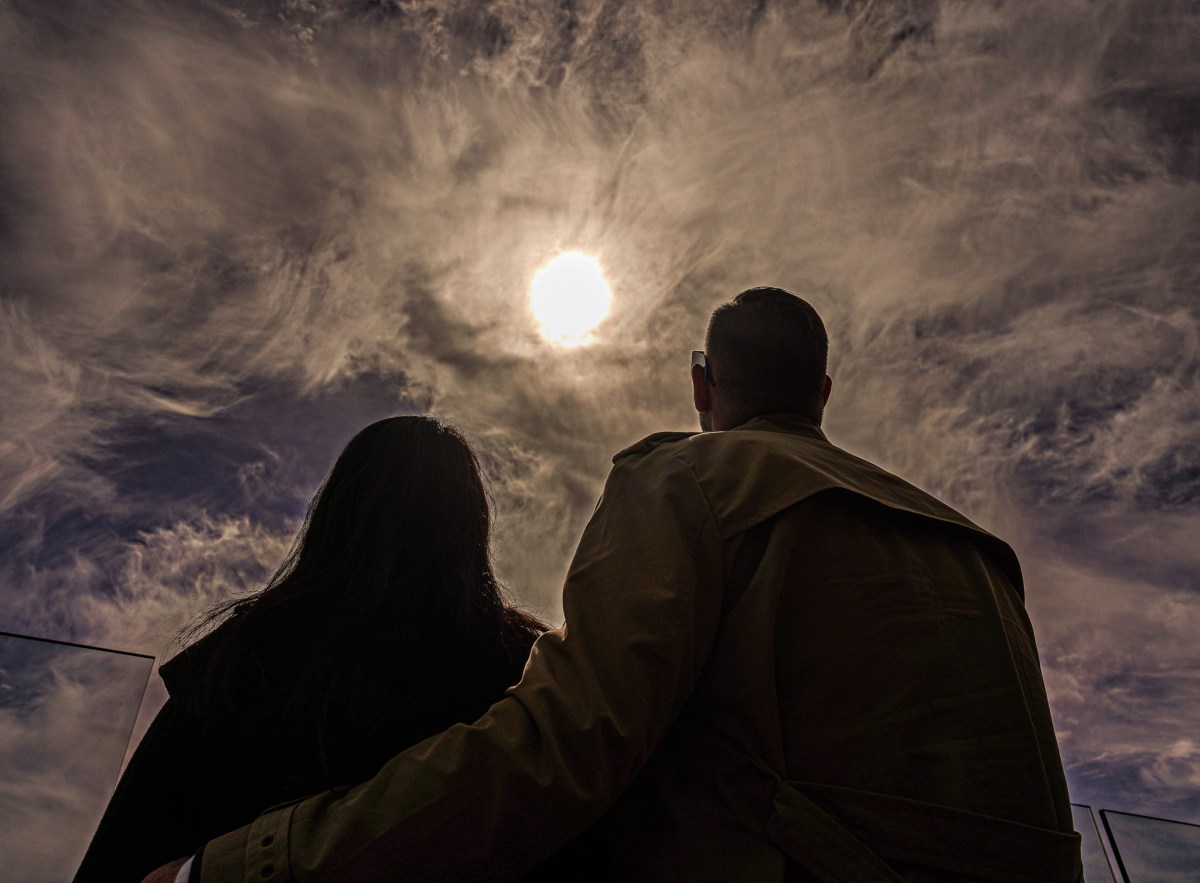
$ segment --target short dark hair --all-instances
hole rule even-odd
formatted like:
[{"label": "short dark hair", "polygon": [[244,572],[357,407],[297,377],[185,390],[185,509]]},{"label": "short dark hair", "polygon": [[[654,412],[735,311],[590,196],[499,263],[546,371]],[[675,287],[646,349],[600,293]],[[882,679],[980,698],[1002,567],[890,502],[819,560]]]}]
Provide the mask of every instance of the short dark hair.
[{"label": "short dark hair", "polygon": [[777,411],[820,412],[828,352],[828,336],[821,318],[808,302],[783,289],[771,287],[755,287],[744,291],[712,312],[706,336],[706,352],[712,371],[713,383],[750,416]]}]

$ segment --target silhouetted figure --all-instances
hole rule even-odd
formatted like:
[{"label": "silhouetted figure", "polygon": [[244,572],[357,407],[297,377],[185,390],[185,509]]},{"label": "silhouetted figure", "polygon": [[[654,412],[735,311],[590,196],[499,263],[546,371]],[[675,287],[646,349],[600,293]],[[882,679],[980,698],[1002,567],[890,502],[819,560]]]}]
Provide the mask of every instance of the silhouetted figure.
[{"label": "silhouetted figure", "polygon": [[200,855],[200,878],[209,881],[501,880],[515,878],[606,811],[617,881],[1077,881],[1081,875],[1079,850],[1015,554],[1006,544],[914,486],[830,444],[818,426],[829,391],[826,330],[811,305],[780,289],[751,289],[713,312],[705,352],[693,354],[692,392],[704,432],[655,434],[619,454],[576,553],[565,587],[566,626],[537,640],[521,683],[474,725],[458,726],[400,755],[349,795],[320,794],[209,843]]},{"label": "silhouetted figure", "polygon": [[192,633],[217,627],[160,669],[171,696],[150,727],[125,771],[75,880],[84,881],[136,880],[167,860],[196,849],[208,839],[250,821],[272,805],[368,779],[394,754],[456,723],[473,721],[519,680],[532,642],[546,627],[530,615],[508,605],[491,567],[489,501],[473,450],[456,430],[429,417],[403,416],[372,423],[351,439],[313,500],[292,551],[262,591],[215,606]]}]

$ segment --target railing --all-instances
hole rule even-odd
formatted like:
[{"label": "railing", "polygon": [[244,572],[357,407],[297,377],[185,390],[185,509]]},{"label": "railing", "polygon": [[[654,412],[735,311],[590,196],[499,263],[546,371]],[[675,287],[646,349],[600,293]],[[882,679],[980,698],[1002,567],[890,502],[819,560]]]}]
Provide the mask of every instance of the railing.
[{"label": "railing", "polygon": [[1099,810],[1101,824],[1099,826],[1089,806],[1072,803],[1074,826],[1083,838],[1083,862],[1086,883],[1112,883],[1115,879],[1127,883],[1197,883],[1200,879],[1200,825],[1111,810]]},{"label": "railing", "polygon": [[1119,873],[1124,881],[1135,883],[1150,881],[1157,883],[1195,883],[1200,880],[1200,825],[1111,810],[1100,810],[1100,817]]}]

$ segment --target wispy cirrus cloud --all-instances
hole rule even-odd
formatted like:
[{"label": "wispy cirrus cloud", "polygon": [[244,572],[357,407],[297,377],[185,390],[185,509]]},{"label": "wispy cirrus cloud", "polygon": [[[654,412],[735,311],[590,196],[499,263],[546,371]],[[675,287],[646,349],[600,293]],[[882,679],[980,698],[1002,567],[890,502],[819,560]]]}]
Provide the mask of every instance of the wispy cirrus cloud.
[{"label": "wispy cirrus cloud", "polygon": [[[1200,221],[1195,10],[1174,2],[1004,2],[689,4],[380,3],[375,5],[113,2],[16,8],[0,22],[0,70],[6,137],[0,148],[0,452],[0,533],[12,543],[1,564],[8,626],[150,650],[197,605],[262,578],[319,475],[354,428],[391,410],[433,409],[458,421],[479,442],[501,512],[499,563],[518,596],[553,618],[566,562],[614,451],[650,430],[691,427],[685,363],[713,306],[749,284],[782,284],[811,299],[831,327],[835,389],[825,424],[833,439],[904,474],[1013,540],[1030,565],[1030,601],[1069,758],[1097,795],[1136,799],[1124,783],[1145,773],[1170,805],[1195,813],[1187,720],[1200,703],[1185,672],[1198,662],[1188,632],[1199,564],[1191,542],[1200,504],[1196,308]],[[561,352],[539,340],[524,301],[532,272],[563,247],[599,255],[614,287],[614,309],[591,348]]]}]

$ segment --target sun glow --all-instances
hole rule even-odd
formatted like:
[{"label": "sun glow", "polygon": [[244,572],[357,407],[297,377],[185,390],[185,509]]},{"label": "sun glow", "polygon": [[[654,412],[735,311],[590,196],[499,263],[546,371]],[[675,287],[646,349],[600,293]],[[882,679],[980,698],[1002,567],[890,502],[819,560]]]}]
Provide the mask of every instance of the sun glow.
[{"label": "sun glow", "polygon": [[551,260],[535,273],[531,285],[530,306],[540,326],[541,333],[547,340],[566,347],[572,347],[591,342],[593,338],[592,332],[608,314],[612,298],[611,290],[596,259],[578,252],[564,252]]}]

